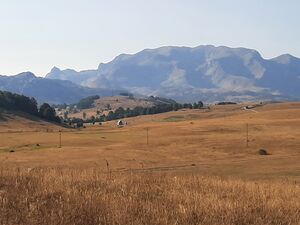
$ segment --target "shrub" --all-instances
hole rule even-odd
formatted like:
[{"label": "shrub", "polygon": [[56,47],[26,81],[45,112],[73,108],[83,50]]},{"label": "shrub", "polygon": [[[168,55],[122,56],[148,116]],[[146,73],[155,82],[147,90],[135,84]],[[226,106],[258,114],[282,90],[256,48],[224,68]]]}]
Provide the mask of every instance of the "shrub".
[{"label": "shrub", "polygon": [[266,151],[268,150],[262,149],[261,149],[258,151],[259,155],[268,155],[270,154]]}]

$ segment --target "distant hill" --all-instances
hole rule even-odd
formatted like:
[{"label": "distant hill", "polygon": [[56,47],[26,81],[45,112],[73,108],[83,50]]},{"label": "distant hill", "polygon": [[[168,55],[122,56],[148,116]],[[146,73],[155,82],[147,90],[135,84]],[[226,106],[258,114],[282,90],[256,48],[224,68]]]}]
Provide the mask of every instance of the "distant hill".
[{"label": "distant hill", "polygon": [[162,96],[182,101],[193,101],[202,100],[207,102],[226,101],[245,101],[268,100],[300,100],[300,59],[290,55],[286,54],[269,60],[262,58],[260,54],[255,50],[243,48],[231,48],[223,46],[217,47],[210,45],[192,48],[184,47],[163,47],[155,49],[147,49],[132,55],[126,54],[122,54],[109,63],[99,65],[98,69],[78,72],[70,69],[64,70],[55,67],[46,76],[46,78],[53,79],[69,80],[79,85],[94,88],[125,89],[131,92],[146,95]]},{"label": "distant hill", "polygon": [[156,97],[142,98],[133,97],[121,96],[116,96],[112,97],[108,97],[102,98],[95,100],[94,105],[94,107],[99,109],[102,110],[106,108],[108,104],[112,110],[114,110],[120,107],[124,108],[124,109],[128,108],[132,109],[136,107],[145,107],[143,108],[151,107],[156,105],[165,104],[171,104],[176,103],[176,102],[170,99],[165,99]]},{"label": "distant hill", "polygon": [[[147,98],[128,96],[114,96],[112,97],[105,97],[97,99],[94,100],[92,105],[89,108],[81,110],[81,111],[76,113],[72,113],[68,116],[71,117],[82,118],[82,112],[85,112],[87,114],[87,118],[98,115],[97,114],[97,110],[100,114],[106,114],[110,111],[114,111],[120,107],[126,109],[128,108],[133,109],[136,107],[150,108],[151,107],[164,104],[172,104],[176,103],[174,100],[161,98],[157,97],[147,97]],[[65,110],[61,110],[63,111],[61,111],[57,113],[62,117]]]},{"label": "distant hill", "polygon": [[[0,90],[4,91],[8,91],[36,98],[39,103],[47,102],[52,104],[55,103],[71,103],[76,102],[81,99],[88,96],[92,95],[109,96],[114,93],[114,91],[110,89],[92,88],[84,87],[66,80],[47,79],[39,77],[36,77],[33,73],[29,72],[25,72],[14,76],[0,76]],[[116,90],[115,93],[121,92]]]},{"label": "distant hill", "polygon": [[44,104],[40,107],[38,107],[36,100],[23,95],[18,94],[5,91],[0,91],[0,132],[4,132],[18,130],[16,131],[25,130],[30,130],[39,128],[42,129],[42,126],[51,127],[59,127],[60,119],[56,117],[55,111],[48,104]]},{"label": "distant hill", "polygon": [[10,132],[17,131],[15,132],[30,131],[44,131],[59,130],[64,129],[64,128],[54,123],[48,122],[36,116],[30,115],[30,114],[18,111],[10,110],[4,110],[0,108],[0,135],[1,137],[1,132]]}]

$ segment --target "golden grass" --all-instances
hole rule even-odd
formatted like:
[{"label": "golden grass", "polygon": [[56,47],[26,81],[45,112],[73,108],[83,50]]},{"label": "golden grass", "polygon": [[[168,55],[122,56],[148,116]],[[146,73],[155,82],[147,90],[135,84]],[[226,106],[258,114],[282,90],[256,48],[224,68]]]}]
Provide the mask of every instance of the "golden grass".
[{"label": "golden grass", "polygon": [[82,170],[70,169],[55,169],[13,170],[2,170],[0,174],[0,224],[88,224],[94,225],[99,224],[179,224],[234,225],[254,224],[261,225],[298,225],[300,221],[300,189],[298,184],[287,181],[274,182],[264,181],[257,182],[193,175],[181,175],[170,173],[121,173],[105,174],[96,169]]},{"label": "golden grass", "polygon": [[[61,127],[53,127],[54,131],[46,132],[47,126],[31,126],[32,129],[41,129],[36,132],[7,132],[7,128],[0,122],[0,163],[6,167],[38,168],[45,167],[57,167],[80,168],[84,169],[94,167],[106,169],[106,158],[111,164],[111,169],[116,171],[133,169],[135,170],[142,169],[154,171],[169,170],[180,172],[196,172],[201,175],[235,176],[250,179],[264,179],[288,177],[298,181],[300,177],[300,116],[300,103],[282,103],[265,105],[255,109],[258,113],[241,110],[242,105],[224,106],[215,106],[208,110],[190,110],[174,112],[125,119],[129,124],[123,128],[117,128],[114,121],[101,125],[89,126],[85,129],[77,130],[63,130],[62,135],[62,148],[58,148],[59,144],[59,135],[57,131]],[[17,131],[23,129],[28,123],[24,120],[21,125],[14,121],[3,122]],[[246,123],[249,123],[249,148],[246,147]],[[262,156],[257,153],[260,148],[266,149],[270,155]],[[146,141],[146,128],[149,128],[149,146]],[[9,153],[12,149],[15,153]],[[28,124],[32,125],[32,120]]]},{"label": "golden grass", "polygon": [[[255,109],[258,113],[241,110],[242,105],[224,106],[215,106],[210,110],[188,110],[126,119],[129,125],[123,128],[117,128],[113,122],[106,123],[102,126],[96,125],[80,130],[62,130],[62,148],[58,148],[60,127],[39,121],[29,121],[18,116],[0,122],[0,224],[145,224],[165,224],[244,225],[248,224],[269,225],[300,225],[300,151],[300,103],[268,104]],[[249,123],[249,147],[246,147],[245,136],[246,123]],[[262,156],[257,153],[260,148],[266,149],[270,155]],[[149,144],[146,143],[146,128],[149,128]],[[107,174],[107,159],[111,173]]]}]

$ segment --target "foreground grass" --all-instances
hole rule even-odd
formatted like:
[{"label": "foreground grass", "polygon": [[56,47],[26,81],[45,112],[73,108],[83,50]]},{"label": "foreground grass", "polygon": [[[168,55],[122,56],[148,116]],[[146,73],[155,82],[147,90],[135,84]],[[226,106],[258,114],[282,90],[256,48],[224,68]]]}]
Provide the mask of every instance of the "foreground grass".
[{"label": "foreground grass", "polygon": [[28,171],[0,171],[0,224],[102,224],[197,224],[214,225],[272,224],[300,224],[300,189],[298,185],[289,181],[281,182],[258,181],[257,182],[188,175],[158,174],[119,174],[107,175],[96,170],[86,170],[82,171],[76,170],[50,169],[36,170]]}]

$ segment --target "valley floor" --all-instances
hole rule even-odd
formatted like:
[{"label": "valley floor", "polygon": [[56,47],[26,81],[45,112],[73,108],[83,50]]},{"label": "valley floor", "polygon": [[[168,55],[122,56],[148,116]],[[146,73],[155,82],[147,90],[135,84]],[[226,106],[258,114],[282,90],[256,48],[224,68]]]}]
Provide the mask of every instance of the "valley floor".
[{"label": "valley floor", "polygon": [[[70,130],[55,126],[39,125],[26,131],[26,121],[22,123],[22,129],[18,129],[18,124],[14,122],[15,129],[7,129],[1,125],[0,132],[0,162],[3,167],[36,168],[54,167],[73,168],[97,168],[105,172],[109,162],[109,169],[115,172],[138,171],[175,171],[179,173],[195,173],[205,175],[232,176],[241,178],[254,179],[286,178],[296,180],[300,179],[300,103],[280,103],[276,104],[269,104],[257,107],[253,110],[242,110],[243,105],[214,106],[210,109],[181,111],[126,119],[128,125],[119,129],[114,121],[98,125],[88,125],[86,129],[76,130]],[[259,149],[265,149],[270,154],[265,156],[258,154]],[[59,149],[59,129],[62,129],[61,135],[62,147]],[[248,148],[247,145],[247,123],[248,127]]]}]

